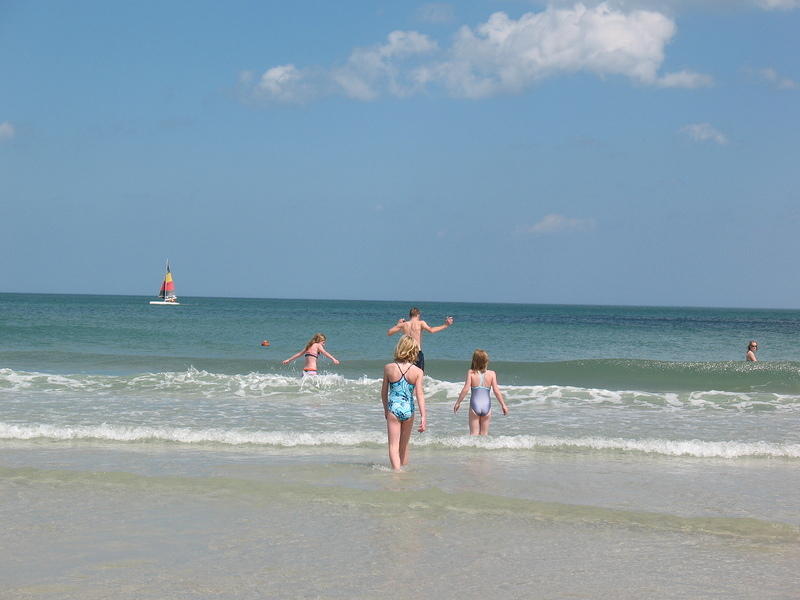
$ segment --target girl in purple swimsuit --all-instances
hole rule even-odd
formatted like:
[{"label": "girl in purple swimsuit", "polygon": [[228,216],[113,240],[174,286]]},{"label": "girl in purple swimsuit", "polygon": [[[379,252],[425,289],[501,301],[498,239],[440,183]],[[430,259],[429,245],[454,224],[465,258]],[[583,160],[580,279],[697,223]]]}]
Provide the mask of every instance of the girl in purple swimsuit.
[{"label": "girl in purple swimsuit", "polygon": [[473,354],[471,366],[466,375],[466,380],[453,409],[457,412],[468,391],[471,390],[469,415],[469,425],[470,435],[488,435],[489,426],[491,419],[491,405],[490,388],[500,404],[503,414],[508,415],[508,409],[498,385],[496,372],[487,369],[489,361],[488,353],[481,349],[476,349]]},{"label": "girl in purple swimsuit", "polygon": [[335,365],[341,364],[336,358],[325,350],[324,346],[327,340],[326,336],[321,333],[316,333],[309,341],[304,348],[282,362],[282,364],[287,364],[302,355],[306,358],[303,370],[303,375],[317,375],[317,360],[320,354],[330,358]]}]

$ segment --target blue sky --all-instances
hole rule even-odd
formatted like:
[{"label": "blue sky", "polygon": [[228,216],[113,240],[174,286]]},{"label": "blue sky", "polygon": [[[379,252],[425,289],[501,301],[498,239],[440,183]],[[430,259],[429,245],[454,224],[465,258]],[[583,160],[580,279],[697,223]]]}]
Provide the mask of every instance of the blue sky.
[{"label": "blue sky", "polygon": [[181,296],[224,296],[778,307],[800,307],[800,187],[798,183],[800,120],[800,0],[629,0],[599,3],[474,0],[448,4],[404,1],[189,2],[31,2],[4,0],[0,6],[0,292],[153,294],[169,257]]}]

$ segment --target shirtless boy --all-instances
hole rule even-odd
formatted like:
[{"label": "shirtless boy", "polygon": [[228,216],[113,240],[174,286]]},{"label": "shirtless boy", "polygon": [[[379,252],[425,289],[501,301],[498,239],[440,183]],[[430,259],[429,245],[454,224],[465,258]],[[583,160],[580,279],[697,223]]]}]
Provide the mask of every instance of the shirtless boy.
[{"label": "shirtless boy", "polygon": [[446,317],[444,324],[433,327],[429,326],[425,321],[420,318],[421,312],[419,308],[414,307],[409,310],[409,320],[401,318],[396,325],[392,327],[387,331],[387,335],[390,336],[400,332],[413,338],[419,346],[420,350],[415,365],[424,371],[424,355],[422,351],[422,332],[436,333],[449,327],[453,324],[454,320],[451,316]]}]

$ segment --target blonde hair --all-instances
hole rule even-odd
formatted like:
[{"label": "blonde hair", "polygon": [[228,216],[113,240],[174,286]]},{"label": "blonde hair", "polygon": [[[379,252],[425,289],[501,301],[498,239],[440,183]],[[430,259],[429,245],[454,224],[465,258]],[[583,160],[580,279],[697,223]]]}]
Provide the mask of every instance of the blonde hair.
[{"label": "blonde hair", "polygon": [[327,340],[326,336],[322,333],[316,333],[309,341],[305,346],[305,350],[308,350],[313,344],[325,341]]},{"label": "blonde hair", "polygon": [[489,358],[488,354],[485,350],[479,349],[475,349],[473,355],[470,369],[474,371],[478,371],[482,372],[485,371],[489,362]]},{"label": "blonde hair", "polygon": [[395,349],[394,356],[395,361],[406,362],[416,362],[420,349],[418,343],[411,337],[407,335],[403,335],[398,342]]}]

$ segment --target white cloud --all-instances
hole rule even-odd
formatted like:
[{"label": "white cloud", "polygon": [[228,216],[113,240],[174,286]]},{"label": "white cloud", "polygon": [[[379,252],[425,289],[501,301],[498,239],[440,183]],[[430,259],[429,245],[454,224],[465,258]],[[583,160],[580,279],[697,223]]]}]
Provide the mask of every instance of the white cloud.
[{"label": "white cloud", "polygon": [[15,134],[15,128],[13,124],[7,121],[0,123],[0,141],[9,140],[13,138]]},{"label": "white cloud", "polygon": [[517,92],[546,77],[561,73],[588,71],[601,76],[623,75],[641,83],[670,86],[679,83],[697,85],[698,75],[692,80],[685,76],[659,76],[658,71],[664,59],[664,48],[676,31],[675,22],[658,12],[636,10],[626,14],[612,9],[605,3],[591,9],[581,4],[569,9],[550,8],[538,13],[527,13],[515,21],[502,12],[493,14],[486,23],[473,30],[463,26],[453,46],[450,59],[438,66],[438,74],[453,95],[477,98],[503,92]]},{"label": "white cloud", "polygon": [[713,78],[707,75],[696,73],[691,71],[683,70],[684,71],[675,72],[659,77],[655,83],[661,87],[670,87],[691,88],[708,87],[713,85]]},{"label": "white cloud", "polygon": [[[594,6],[604,3],[620,10],[648,9],[672,13],[687,10],[711,8],[715,10],[738,10],[751,7],[767,10],[791,10],[800,7],[800,0],[583,0],[587,5]],[[575,0],[542,0],[536,3],[563,6],[571,6],[575,4]]]},{"label": "white cloud", "polygon": [[524,232],[536,234],[546,234],[571,231],[586,231],[594,228],[595,223],[593,219],[578,219],[566,217],[558,214],[548,214],[535,224],[524,228]]},{"label": "white cloud", "polygon": [[480,98],[503,93],[518,93],[549,77],[579,72],[590,72],[602,77],[618,75],[648,86],[693,88],[712,85],[710,76],[687,70],[664,74],[659,73],[665,57],[665,48],[676,32],[675,21],[660,12],[645,10],[620,11],[603,2],[592,8],[580,3],[570,8],[548,7],[540,12],[528,12],[516,20],[501,12],[493,13],[487,21],[474,28],[461,26],[450,48],[441,49],[426,35],[413,31],[393,31],[383,45],[354,49],[343,65],[326,70],[299,69],[290,64],[271,68],[262,75],[256,84],[252,79],[241,83],[254,97],[287,102],[306,100],[316,94],[338,93],[357,100],[368,101],[387,94],[403,98],[438,86],[454,97]]},{"label": "white cloud", "polygon": [[367,48],[355,48],[345,64],[327,71],[317,68],[300,69],[293,64],[282,65],[270,68],[257,79],[248,70],[240,74],[240,85],[249,99],[288,103],[302,103],[324,94],[339,93],[351,98],[364,101],[373,100],[385,92],[398,96],[406,96],[418,91],[424,83],[419,80],[413,67],[414,58],[437,50],[436,43],[423,34],[411,31],[395,31],[390,33],[385,44]]},{"label": "white cloud", "polygon": [[353,50],[346,64],[331,71],[332,80],[346,96],[360,100],[372,100],[378,97],[385,91],[396,96],[407,96],[419,91],[424,84],[416,74],[414,60],[421,56],[430,54],[438,48],[437,44],[427,36],[413,31],[395,31],[389,34],[386,44],[368,48],[358,48]]},{"label": "white cloud", "polygon": [[721,145],[727,144],[728,140],[726,136],[721,132],[708,123],[698,123],[696,124],[690,124],[682,127],[680,131],[696,141],[700,142],[711,141]]},{"label": "white cloud", "polygon": [[746,68],[745,71],[752,77],[756,79],[767,83],[781,90],[800,89],[800,84],[791,78],[785,77],[780,74],[772,67],[758,69]]},{"label": "white cloud", "polygon": [[447,3],[430,3],[420,6],[417,10],[417,15],[418,19],[426,23],[439,24],[452,22],[455,18],[454,13],[454,9],[452,5]]},{"label": "white cloud", "polygon": [[800,7],[800,0],[756,0],[756,5],[767,10],[791,10]]},{"label": "white cloud", "polygon": [[317,82],[313,81],[312,70],[302,70],[291,64],[286,64],[273,67],[264,72],[260,77],[256,78],[252,73],[247,71],[240,74],[240,85],[251,95],[256,99],[282,103],[300,103],[308,101],[318,94],[319,87]]}]

